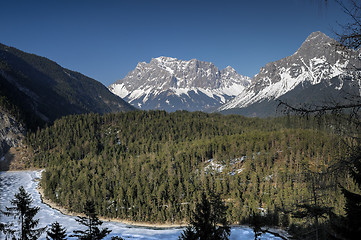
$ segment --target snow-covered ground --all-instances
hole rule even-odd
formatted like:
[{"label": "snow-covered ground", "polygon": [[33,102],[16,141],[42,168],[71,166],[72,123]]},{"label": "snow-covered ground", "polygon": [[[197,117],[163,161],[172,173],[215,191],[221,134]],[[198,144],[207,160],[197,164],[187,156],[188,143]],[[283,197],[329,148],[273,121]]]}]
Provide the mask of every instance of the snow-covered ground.
[{"label": "snow-covered ground", "polygon": [[[49,226],[53,222],[58,221],[62,226],[66,228],[70,235],[74,230],[81,229],[81,228],[75,220],[75,217],[64,215],[58,211],[51,208],[41,202],[40,195],[36,189],[38,184],[38,180],[41,176],[40,171],[23,171],[19,172],[0,172],[0,209],[4,211],[6,206],[10,207],[10,200],[14,198],[14,194],[17,193],[20,186],[24,187],[28,193],[30,193],[34,200],[33,205],[42,208],[36,216],[36,219],[40,219],[39,227]],[[146,240],[165,239],[173,240],[178,239],[178,237],[183,230],[182,228],[178,228],[158,229],[132,226],[120,223],[112,222],[104,222],[103,227],[107,227],[113,231],[105,239],[109,239],[113,236],[120,236],[125,239],[142,239]],[[246,227],[232,227],[230,240],[242,239],[246,240],[250,239],[254,239],[253,230]],[[13,218],[0,215],[0,222],[4,223],[13,222],[15,227],[17,226],[17,222]],[[264,234],[261,239],[281,239],[269,234]],[[46,235],[44,233],[41,239],[46,239]],[[5,237],[0,235],[0,240]]]}]

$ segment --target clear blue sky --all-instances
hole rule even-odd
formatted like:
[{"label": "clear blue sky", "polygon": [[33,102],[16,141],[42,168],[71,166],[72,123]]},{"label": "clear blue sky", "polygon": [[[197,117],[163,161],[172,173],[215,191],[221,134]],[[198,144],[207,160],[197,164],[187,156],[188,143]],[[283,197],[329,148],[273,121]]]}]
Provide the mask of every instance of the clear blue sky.
[{"label": "clear blue sky", "polygon": [[325,7],[322,0],[221,0],[217,1],[177,0],[160,1],[156,0],[97,0],[0,0],[0,42],[27,52],[46,57],[69,69],[80,72],[101,82],[106,86],[122,78],[141,61],[149,62],[153,57],[168,56],[186,60],[194,58],[204,61],[212,62],[220,69],[229,65],[233,67],[241,74],[252,77],[268,62],[278,60],[294,53],[309,34],[315,31],[321,31],[334,38],[333,28],[337,28],[337,22],[344,22],[347,17],[332,0]]}]

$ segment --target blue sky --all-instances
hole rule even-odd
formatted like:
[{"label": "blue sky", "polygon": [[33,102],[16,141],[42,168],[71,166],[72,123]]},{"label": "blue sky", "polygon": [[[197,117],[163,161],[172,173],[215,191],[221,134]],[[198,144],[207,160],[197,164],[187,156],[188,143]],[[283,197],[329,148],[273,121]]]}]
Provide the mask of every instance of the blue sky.
[{"label": "blue sky", "polygon": [[101,82],[107,86],[126,75],[130,71],[134,69],[138,62],[148,62],[154,57],[165,56],[186,60],[195,58],[204,61],[213,62],[220,70],[230,64],[238,73],[252,77],[268,62],[275,61],[294,53],[311,32],[320,31],[334,38],[333,28],[337,30],[338,23],[347,22],[347,17],[339,6],[330,0],[326,7],[321,0],[247,0],[192,1],[124,0],[113,1],[107,0],[50,0],[42,1],[2,0],[0,6],[0,42],[27,52],[46,57],[69,69],[80,72]]}]

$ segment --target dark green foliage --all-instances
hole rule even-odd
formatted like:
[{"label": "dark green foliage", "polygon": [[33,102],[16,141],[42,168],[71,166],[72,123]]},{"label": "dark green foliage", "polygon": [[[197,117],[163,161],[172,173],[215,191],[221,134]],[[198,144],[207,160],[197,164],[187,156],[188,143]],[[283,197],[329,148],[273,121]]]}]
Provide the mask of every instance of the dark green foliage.
[{"label": "dark green foliage", "polygon": [[91,201],[86,201],[86,202],[83,213],[87,216],[85,217],[77,217],[76,221],[88,228],[85,231],[79,230],[74,231],[74,234],[70,236],[72,237],[76,237],[81,240],[100,240],[107,236],[111,231],[106,228],[100,230],[98,227],[102,225],[102,221],[99,220],[96,214],[95,209],[94,203]]},{"label": "dark green foliage", "polygon": [[319,218],[323,217],[328,214],[329,214],[330,210],[330,208],[324,207],[316,206],[309,204],[301,204],[296,206],[301,210],[299,210],[294,212],[293,215],[294,217],[299,218]]},{"label": "dark green foliage", "polygon": [[227,208],[224,203],[221,199],[219,195],[212,194],[209,200],[203,191],[201,198],[201,202],[196,204],[196,207],[192,214],[190,224],[184,231],[181,235],[179,239],[190,240],[216,240],[229,239],[230,233],[230,228],[226,219],[226,212]]},{"label": "dark green foliage", "polygon": [[346,211],[346,220],[348,232],[350,235],[357,236],[361,236],[361,221],[360,217],[361,211],[361,195],[359,194],[354,193],[343,188],[342,191],[346,199],[345,211]]},{"label": "dark green foliage", "polygon": [[14,199],[11,200],[11,204],[15,207],[6,207],[7,211],[5,214],[9,216],[13,216],[19,220],[20,229],[19,238],[21,240],[34,240],[39,238],[41,234],[45,231],[45,227],[36,229],[37,225],[38,225],[39,221],[34,219],[35,215],[39,212],[40,208],[38,207],[30,207],[33,201],[30,194],[26,192],[24,188],[21,186],[18,193],[15,194]]},{"label": "dark green foliage", "polygon": [[47,240],[51,240],[49,239],[56,240],[65,240],[67,235],[66,233],[66,229],[61,226],[58,222],[56,222],[51,224],[51,228],[47,231]]},{"label": "dark green foliage", "polygon": [[253,229],[254,233],[255,240],[257,240],[263,233],[262,228],[265,224],[265,222],[262,218],[261,214],[253,211],[251,215],[250,216],[250,227]]},{"label": "dark green foliage", "polygon": [[[333,163],[333,156],[342,154],[343,148],[338,137],[324,129],[319,129],[317,122],[305,123],[300,119],[294,118],[260,119],[195,112],[183,112],[167,113],[163,111],[134,111],[126,113],[100,115],[91,114],[68,116],[56,121],[53,125],[29,135],[27,141],[35,153],[33,165],[39,167],[46,167],[41,182],[45,195],[55,202],[75,212],[81,212],[87,199],[93,199],[98,215],[136,221],[179,223],[188,221],[195,206],[203,191],[208,195],[213,192],[225,200],[227,207],[227,221],[237,224],[246,224],[250,214],[262,207],[273,215],[267,219],[269,225],[279,225],[286,227],[298,220],[290,214],[294,207],[312,197],[312,192],[302,173],[312,165],[324,170]],[[338,188],[326,188],[323,193],[322,206],[334,206],[337,213],[342,212],[343,197]],[[222,165],[222,170],[212,167],[212,163]],[[327,180],[330,184],[335,177],[331,174]]]},{"label": "dark green foliage", "polygon": [[334,214],[331,218],[331,225],[333,232],[333,238],[338,239],[359,239],[361,235],[361,170],[361,146],[359,142],[356,143],[358,144],[349,149],[350,154],[344,156],[349,164],[348,170],[352,179],[354,180],[357,185],[352,189],[346,186],[340,185],[343,194],[346,200],[345,207],[344,205],[345,212],[345,216],[338,216]]},{"label": "dark green foliage", "polygon": [[308,189],[310,189],[311,195],[309,199],[306,199],[296,205],[296,209],[294,210],[292,214],[294,218],[298,218],[307,221],[313,221],[314,230],[306,232],[301,235],[306,238],[311,238],[316,240],[320,239],[320,223],[328,219],[333,207],[323,205],[323,192],[328,188],[337,186],[331,184],[330,186],[326,185],[327,181],[325,180],[325,176],[330,175],[329,173],[322,173],[322,169],[316,166],[311,166],[302,173],[302,177],[307,184]]}]

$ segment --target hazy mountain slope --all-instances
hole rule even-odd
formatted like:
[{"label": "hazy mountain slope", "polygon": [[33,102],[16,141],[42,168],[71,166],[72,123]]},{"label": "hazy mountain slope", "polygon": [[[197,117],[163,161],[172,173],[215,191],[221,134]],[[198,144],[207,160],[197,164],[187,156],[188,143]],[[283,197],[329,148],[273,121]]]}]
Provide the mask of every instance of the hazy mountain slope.
[{"label": "hazy mountain slope", "polygon": [[63,68],[56,63],[46,58],[31,54],[0,44],[0,82],[1,86],[0,95],[3,100],[11,105],[24,118],[27,123],[36,125],[38,121],[50,122],[64,115],[91,112],[104,113],[109,112],[126,111],[134,108],[117,96],[113,94],[104,86],[100,83],[79,73]]}]

